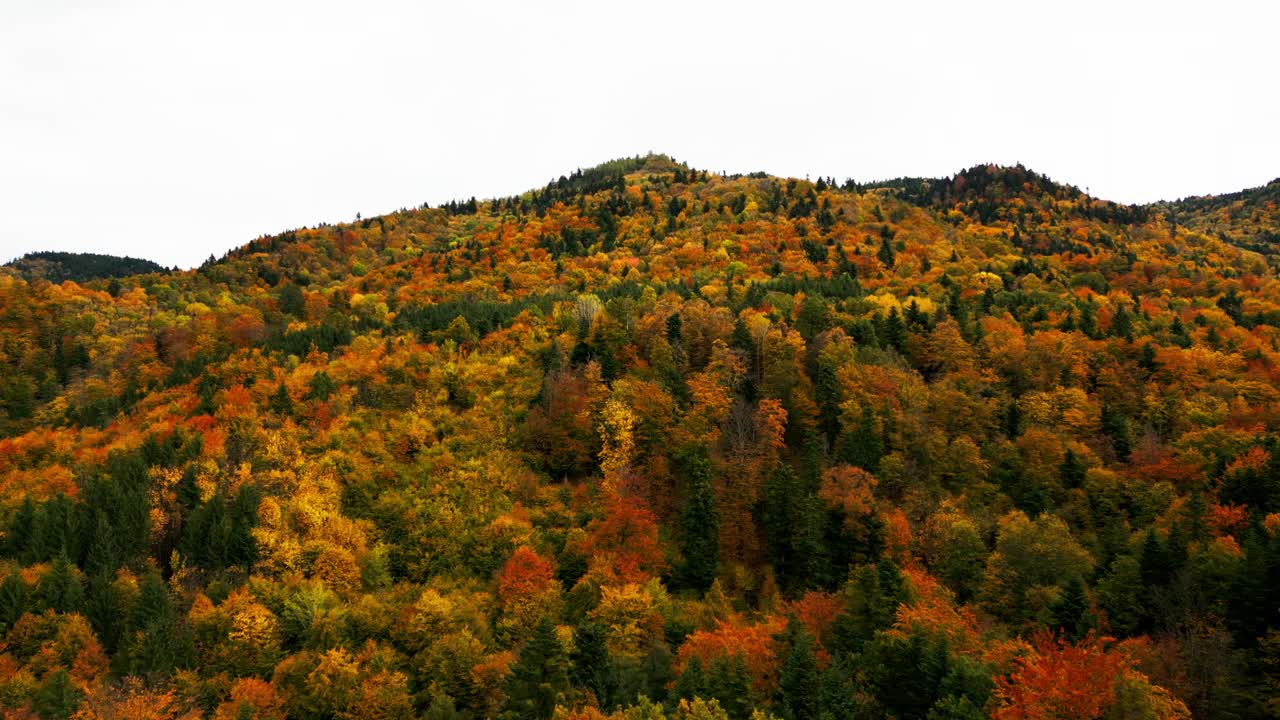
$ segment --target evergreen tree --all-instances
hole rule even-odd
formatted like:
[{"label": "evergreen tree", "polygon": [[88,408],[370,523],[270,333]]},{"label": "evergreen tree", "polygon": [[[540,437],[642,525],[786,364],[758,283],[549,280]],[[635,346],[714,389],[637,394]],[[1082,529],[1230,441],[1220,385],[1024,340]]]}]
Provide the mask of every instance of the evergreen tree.
[{"label": "evergreen tree", "polygon": [[95,513],[93,536],[88,546],[87,556],[84,565],[85,572],[92,574],[113,572],[119,565],[119,552],[117,548],[115,534],[104,511],[98,509]]},{"label": "evergreen tree", "polygon": [[1112,318],[1111,333],[1114,337],[1122,338],[1127,342],[1133,342],[1133,327],[1132,318],[1128,312],[1122,304],[1116,311]]},{"label": "evergreen tree", "polygon": [[778,582],[786,589],[792,586],[796,560],[792,545],[792,536],[800,518],[800,496],[798,479],[788,463],[780,463],[769,476],[764,486],[762,516],[766,543]]},{"label": "evergreen tree", "polygon": [[187,515],[196,509],[201,503],[201,493],[198,483],[198,473],[197,466],[192,464],[184,471],[176,487],[176,495],[179,504]]},{"label": "evergreen tree", "polygon": [[830,549],[826,543],[828,523],[830,519],[828,508],[816,495],[810,493],[802,498],[797,509],[799,513],[789,539],[792,559],[792,586],[796,589],[806,589],[815,587],[834,588],[839,582],[833,577],[830,567]]},{"label": "evergreen tree", "polygon": [[750,677],[742,654],[736,654],[731,657],[720,657],[713,661],[707,673],[707,693],[709,698],[717,701],[731,720],[750,720],[754,707],[753,694]]},{"label": "evergreen tree", "polygon": [[278,386],[276,391],[271,397],[268,406],[271,411],[283,417],[288,417],[292,415],[293,411],[293,403],[285,383],[282,381]]},{"label": "evergreen tree", "polygon": [[281,311],[300,319],[305,318],[305,299],[301,290],[294,283],[287,283],[281,287],[278,296],[278,300]]},{"label": "evergreen tree", "polygon": [[123,600],[110,575],[103,573],[91,577],[85,602],[85,615],[108,654],[113,656],[119,648],[125,632],[127,613],[123,605]]},{"label": "evergreen tree", "polygon": [[708,685],[702,662],[698,656],[690,658],[683,671],[678,678],[672,692],[672,700],[677,701],[683,699],[691,700],[699,697],[704,698],[709,697]]},{"label": "evergreen tree", "polygon": [[942,682],[949,672],[949,653],[945,639],[932,641],[918,632],[906,636],[883,634],[870,644],[865,655],[860,662],[881,704],[892,716],[902,718],[923,718],[940,696]]},{"label": "evergreen tree", "polygon": [[904,597],[904,582],[896,564],[887,558],[874,565],[867,564],[856,568],[842,591],[843,611],[834,622],[833,628],[835,649],[851,654],[859,653],[865,644],[871,641],[879,631],[892,625],[899,605]]},{"label": "evergreen tree", "polygon": [[256,485],[245,483],[239,488],[229,510],[229,525],[226,542],[227,563],[231,565],[251,570],[258,557],[257,543],[253,531],[257,524],[258,510],[261,500],[261,491]]},{"label": "evergreen tree", "polygon": [[907,328],[897,308],[893,306],[881,321],[877,334],[884,344],[900,352],[904,352],[907,339]]},{"label": "evergreen tree", "polygon": [[1111,440],[1113,449],[1117,459],[1125,463],[1129,460],[1132,445],[1127,420],[1123,413],[1113,406],[1103,403],[1101,413],[1101,429]]},{"label": "evergreen tree", "polygon": [[1070,640],[1077,641],[1086,636],[1095,626],[1084,584],[1079,577],[1072,577],[1063,588],[1059,597],[1053,608],[1054,624]]},{"label": "evergreen tree", "polygon": [[32,547],[33,541],[42,536],[38,531],[38,511],[29,493],[23,499],[10,521],[5,538],[5,556],[17,559],[25,564],[32,564],[41,560],[36,555],[44,556],[43,549]]},{"label": "evergreen tree", "polygon": [[616,683],[611,660],[607,647],[605,630],[600,624],[593,622],[584,622],[574,629],[574,648],[570,656],[571,663],[570,678],[574,685],[592,690],[602,708],[612,707]]},{"label": "evergreen tree", "polygon": [[[892,234],[889,232],[882,234],[880,247],[877,252],[877,257],[884,266],[888,269],[893,269],[895,262],[895,253],[892,244]],[[886,225],[886,231],[888,230]]]},{"label": "evergreen tree", "polygon": [[66,720],[76,711],[84,697],[82,692],[73,684],[70,674],[66,669],[60,668],[49,673],[40,684],[33,698],[33,707],[42,720]]},{"label": "evergreen tree", "polygon": [[813,647],[813,640],[803,626],[793,620],[787,629],[789,652],[779,674],[777,703],[784,720],[803,720],[820,717],[822,709],[822,681]]},{"label": "evergreen tree", "polygon": [[176,609],[167,587],[157,572],[152,571],[145,576],[140,584],[138,599],[129,616],[130,643],[117,658],[123,672],[141,675],[166,675],[176,669],[189,667],[193,660],[194,650],[190,635],[179,623]]},{"label": "evergreen tree", "polygon": [[870,407],[864,406],[857,429],[844,434],[841,438],[838,455],[841,461],[873,473],[878,470],[880,461],[884,454],[884,445],[877,429],[874,414]]},{"label": "evergreen tree", "polygon": [[1072,449],[1068,449],[1064,455],[1063,460],[1059,466],[1059,477],[1063,487],[1067,489],[1076,489],[1083,485],[1088,469]]},{"label": "evergreen tree", "polygon": [[518,661],[512,666],[507,686],[507,716],[521,720],[545,720],[551,717],[556,706],[563,702],[570,687],[569,676],[569,661],[556,635],[554,626],[549,618],[544,618],[521,649]]},{"label": "evergreen tree", "polygon": [[82,609],[84,597],[83,588],[74,566],[64,556],[60,556],[40,579],[37,585],[37,594],[44,607],[62,613],[78,612]]},{"label": "evergreen tree", "polygon": [[703,454],[689,462],[689,498],[682,521],[682,535],[685,564],[683,573],[685,583],[691,587],[705,592],[715,580],[719,561],[720,539],[719,515],[716,506],[709,461]]},{"label": "evergreen tree", "polygon": [[1173,570],[1172,561],[1168,554],[1166,546],[1161,541],[1154,529],[1150,529],[1145,537],[1140,557],[1141,578],[1143,585],[1149,589],[1166,584],[1171,578]]},{"label": "evergreen tree", "polygon": [[1109,623],[1114,631],[1123,635],[1129,635],[1138,631],[1147,614],[1142,581],[1140,563],[1131,555],[1121,555],[1112,560],[1107,575],[1098,583],[1098,594],[1099,604],[1106,612]]},{"label": "evergreen tree", "polygon": [[0,635],[5,634],[20,617],[31,609],[31,594],[30,589],[17,572],[7,575],[0,585]]}]

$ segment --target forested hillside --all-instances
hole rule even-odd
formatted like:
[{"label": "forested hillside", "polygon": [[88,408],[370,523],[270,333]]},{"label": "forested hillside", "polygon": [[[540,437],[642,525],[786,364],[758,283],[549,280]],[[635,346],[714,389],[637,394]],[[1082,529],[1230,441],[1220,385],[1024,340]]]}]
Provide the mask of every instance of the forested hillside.
[{"label": "forested hillside", "polygon": [[457,202],[263,237],[191,271],[55,284],[0,267],[0,706],[12,718],[552,718],[584,720],[883,718],[1262,718],[1280,715],[1280,299],[1276,184],[1241,194],[1144,206],[1117,206],[1019,167],[977,166],[950,177],[873,183],[709,174],[657,155],[605,163],[517,197]]},{"label": "forested hillside", "polygon": [[166,272],[165,268],[149,260],[90,253],[44,252],[34,252],[12,261],[6,265],[29,279],[42,279],[60,283],[67,280],[79,282],[105,278],[116,278],[155,272]]}]

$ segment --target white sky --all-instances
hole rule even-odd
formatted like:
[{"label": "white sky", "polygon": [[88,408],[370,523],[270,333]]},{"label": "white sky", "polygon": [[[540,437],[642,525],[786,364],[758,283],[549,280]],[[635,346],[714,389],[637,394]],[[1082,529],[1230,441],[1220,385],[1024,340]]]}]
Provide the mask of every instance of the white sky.
[{"label": "white sky", "polygon": [[907,175],[943,176],[979,162],[1018,163],[1117,201],[1138,202],[1254,187],[1280,175],[1280,62],[1275,54],[1280,2],[1250,2],[835,2],[417,2],[50,0],[0,0],[0,262],[32,250],[75,250],[134,255],[185,268],[263,234],[456,198],[513,194],[607,159],[654,150],[707,170],[870,180]]}]

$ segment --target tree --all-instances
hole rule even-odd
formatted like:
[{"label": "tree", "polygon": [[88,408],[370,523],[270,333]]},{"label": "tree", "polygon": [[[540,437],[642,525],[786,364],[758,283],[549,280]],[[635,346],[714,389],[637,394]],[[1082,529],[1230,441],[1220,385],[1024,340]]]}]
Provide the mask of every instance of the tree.
[{"label": "tree", "polygon": [[1141,576],[1140,563],[1130,555],[1120,555],[1113,559],[1106,575],[1098,584],[1098,597],[1100,607],[1105,611],[1109,625],[1114,632],[1124,635],[1135,634],[1148,613]]},{"label": "tree", "polygon": [[894,717],[924,717],[939,698],[949,670],[950,655],[945,639],[932,639],[919,632],[913,632],[906,636],[883,634],[867,647],[866,655],[858,661],[870,680],[880,704]]},{"label": "tree", "polygon": [[819,717],[821,713],[822,681],[813,647],[813,640],[806,629],[794,620],[788,628],[786,641],[790,649],[780,671],[777,701],[783,718],[790,720],[800,720]]},{"label": "tree", "polygon": [[1068,448],[1059,467],[1059,479],[1065,489],[1073,489],[1081,487],[1084,482],[1087,468],[1073,450]]},{"label": "tree", "polygon": [[37,586],[37,593],[44,607],[63,613],[79,612],[82,608],[84,600],[83,588],[79,574],[65,556],[60,556],[49,570],[41,578]]},{"label": "tree", "polygon": [[1060,518],[1043,513],[1033,521],[1020,511],[1014,511],[1001,518],[995,551],[988,559],[981,595],[983,603],[990,612],[1011,622],[1019,622],[1035,619],[1045,622],[1051,620],[1050,606],[1057,595],[1057,590],[1072,578],[1085,576],[1093,568],[1093,558],[1073,537],[1070,530]]},{"label": "tree", "polygon": [[1066,638],[1073,641],[1079,641],[1093,629],[1095,623],[1090,608],[1083,581],[1078,577],[1072,577],[1067,583],[1053,607],[1054,626],[1060,629]]},{"label": "tree", "polygon": [[699,455],[689,462],[689,496],[682,520],[684,565],[683,574],[685,583],[699,591],[706,591],[714,581],[718,570],[720,547],[720,521],[711,480],[710,464],[705,456]]},{"label": "tree", "polygon": [[730,656],[720,656],[712,661],[707,676],[706,685],[707,699],[721,707],[729,720],[747,720],[751,717],[754,705],[751,679],[746,662],[742,654],[737,654]]},{"label": "tree", "polygon": [[1131,453],[1132,443],[1128,425],[1128,420],[1120,410],[1109,404],[1103,404],[1101,411],[1101,428],[1104,434],[1110,438],[1113,450],[1117,459],[1123,462],[1127,462]]},{"label": "tree", "polygon": [[570,657],[571,664],[570,677],[573,684],[591,690],[601,707],[606,708],[611,706],[614,700],[616,680],[606,642],[605,629],[598,623],[589,621],[578,625],[574,632],[574,647]]},{"label": "tree", "polygon": [[874,414],[870,407],[863,406],[859,419],[859,423],[855,428],[848,430],[839,438],[838,455],[840,461],[870,472],[875,472],[884,454],[884,448],[880,433],[877,429]]},{"label": "tree", "polygon": [[545,720],[551,717],[556,706],[563,702],[570,687],[569,676],[570,663],[555,632],[555,628],[550,619],[544,617],[520,651],[518,660],[512,667],[507,686],[508,697],[506,715],[518,719]]},{"label": "tree", "polygon": [[887,628],[892,624],[898,607],[905,598],[905,590],[902,575],[896,564],[887,558],[874,565],[868,564],[862,565],[853,570],[841,593],[844,610],[834,623],[833,632],[835,649],[851,654],[859,654],[865,644],[871,641],[880,630]]},{"label": "tree", "polygon": [[798,479],[793,469],[787,463],[780,463],[775,468],[765,483],[762,501],[763,526],[766,543],[778,581],[785,588],[796,587],[799,568],[797,564],[800,560],[793,546],[793,537],[802,520],[803,498]]},{"label": "tree", "polygon": [[300,319],[305,319],[306,303],[305,298],[301,290],[294,283],[285,283],[278,292],[278,300],[281,311]]},{"label": "tree", "polygon": [[31,608],[31,597],[30,588],[17,573],[10,573],[0,584],[0,633],[7,633],[8,629],[25,613]]},{"label": "tree", "polygon": [[993,717],[997,720],[1049,720],[1053,718],[1100,718],[1114,701],[1117,681],[1126,663],[1120,654],[1106,651],[1101,639],[1091,638],[1081,644],[1070,644],[1043,633],[1034,639],[1035,653],[1015,659],[1015,669],[1010,675],[998,677],[996,692],[999,703]]},{"label": "tree", "polygon": [[80,704],[84,696],[75,686],[67,669],[59,668],[49,673],[39,686],[33,699],[33,707],[43,720],[64,720],[70,718]]}]

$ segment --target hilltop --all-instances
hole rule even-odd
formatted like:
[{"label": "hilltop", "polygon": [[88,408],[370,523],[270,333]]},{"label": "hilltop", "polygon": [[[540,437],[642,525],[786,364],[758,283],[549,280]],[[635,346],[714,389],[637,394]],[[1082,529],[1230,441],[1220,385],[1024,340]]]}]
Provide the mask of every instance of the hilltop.
[{"label": "hilltop", "polygon": [[1021,167],[975,166],[948,178],[876,182],[714,174],[656,154],[579,170],[518,196],[464,200],[261,237],[194,270],[58,285],[0,273],[0,693],[6,712],[156,710],[157,717],[518,717],[559,718],[1040,717],[1240,717],[1265,711],[1280,628],[1280,301],[1275,252],[1275,187],[1138,207],[1110,203]]},{"label": "hilltop", "polygon": [[81,283],[96,279],[117,278],[149,273],[165,273],[167,269],[149,260],[91,253],[49,252],[29,253],[4,265],[13,269],[25,277],[33,279],[39,278],[58,283],[69,280]]}]

